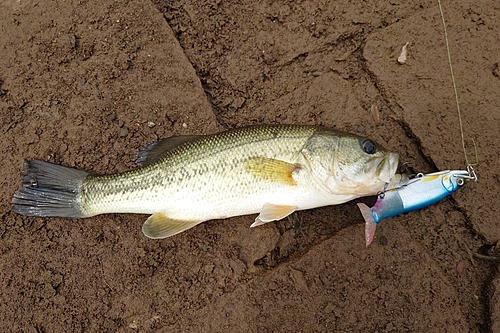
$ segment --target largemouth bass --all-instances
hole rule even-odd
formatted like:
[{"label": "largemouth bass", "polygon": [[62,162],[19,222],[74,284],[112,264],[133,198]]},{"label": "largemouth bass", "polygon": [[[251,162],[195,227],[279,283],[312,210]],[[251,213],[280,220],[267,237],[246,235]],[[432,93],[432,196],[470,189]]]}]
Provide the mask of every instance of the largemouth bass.
[{"label": "largemouth bass", "polygon": [[142,232],[149,238],[165,238],[186,230],[204,221],[259,213],[251,227],[284,218],[295,211],[343,203],[358,197],[372,195],[404,184],[407,178],[396,174],[399,154],[387,151],[371,140],[351,134],[314,126],[284,125],[265,125],[236,129],[205,136],[181,136],[164,139],[149,145],[137,155],[140,168],[115,175],[93,175],[86,172],[38,160],[25,161],[26,174],[23,180],[23,189],[15,193],[12,202],[12,210],[17,213],[30,216],[54,216],[76,218],[84,218],[106,213],[135,213],[152,214],[143,225]]}]

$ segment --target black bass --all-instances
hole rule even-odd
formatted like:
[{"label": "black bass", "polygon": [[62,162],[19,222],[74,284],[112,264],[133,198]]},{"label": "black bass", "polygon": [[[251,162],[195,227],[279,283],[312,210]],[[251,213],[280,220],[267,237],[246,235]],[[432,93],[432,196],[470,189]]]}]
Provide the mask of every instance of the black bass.
[{"label": "black bass", "polygon": [[105,213],[133,213],[152,214],[143,225],[142,232],[149,238],[165,238],[186,230],[204,221],[260,213],[251,227],[284,218],[295,211],[342,203],[363,196],[375,195],[379,192],[400,186],[408,179],[396,173],[399,154],[387,151],[371,140],[351,134],[314,126],[286,125],[264,125],[237,129],[206,136],[181,136],[164,139],[149,145],[138,154],[139,168],[119,174],[100,176],[38,160],[25,161],[26,174],[23,180],[23,189],[15,193],[12,202],[12,211],[23,215],[44,217],[49,216],[83,218]]}]

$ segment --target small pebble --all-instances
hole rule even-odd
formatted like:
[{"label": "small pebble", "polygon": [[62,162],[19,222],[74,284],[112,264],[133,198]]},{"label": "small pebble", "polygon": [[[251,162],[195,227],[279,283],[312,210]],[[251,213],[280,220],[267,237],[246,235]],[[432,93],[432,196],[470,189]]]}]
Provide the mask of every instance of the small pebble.
[{"label": "small pebble", "polygon": [[383,246],[386,246],[388,244],[388,240],[385,236],[381,236],[379,239],[379,244]]},{"label": "small pebble", "polygon": [[62,153],[66,152],[67,148],[68,148],[67,144],[63,143],[60,145],[60,152]]},{"label": "small pebble", "polygon": [[229,265],[233,270],[235,274],[240,275],[244,272],[246,267],[244,263],[242,261],[238,260],[231,259],[229,263]]},{"label": "small pebble", "polygon": [[118,136],[120,137],[124,137],[128,135],[129,131],[127,127],[122,127],[120,128],[119,128],[118,132]]},{"label": "small pebble", "polygon": [[70,38],[69,44],[71,48],[76,48],[77,40],[75,35],[71,35]]}]

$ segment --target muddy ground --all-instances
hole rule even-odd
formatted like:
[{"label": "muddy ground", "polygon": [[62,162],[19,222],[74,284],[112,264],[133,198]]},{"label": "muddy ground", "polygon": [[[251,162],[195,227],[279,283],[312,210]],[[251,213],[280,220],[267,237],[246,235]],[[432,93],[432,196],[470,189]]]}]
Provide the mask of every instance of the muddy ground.
[{"label": "muddy ground", "polygon": [[[298,233],[287,219],[250,230],[254,215],[208,222],[167,240],[149,240],[140,232],[145,215],[119,214],[76,220],[23,217],[10,211],[11,196],[21,185],[23,158],[37,158],[99,173],[114,173],[134,168],[135,153],[147,143],[170,135],[211,133],[244,125],[266,123],[294,123],[323,125],[367,136],[398,152],[411,171],[424,172],[465,168],[455,102],[437,1],[232,1],[50,1],[4,0],[0,1],[0,162],[2,191],[0,205],[0,331],[27,332],[500,332],[500,281],[498,270],[500,151],[498,135],[500,122],[500,6],[494,1],[443,1],[469,157],[474,161],[473,137],[477,143],[479,180],[432,207],[381,222],[373,245],[364,247],[364,224],[355,202],[298,213],[302,226]],[[396,61],[403,45],[408,42],[408,60],[403,66]],[[362,198],[370,206],[376,198]]]}]

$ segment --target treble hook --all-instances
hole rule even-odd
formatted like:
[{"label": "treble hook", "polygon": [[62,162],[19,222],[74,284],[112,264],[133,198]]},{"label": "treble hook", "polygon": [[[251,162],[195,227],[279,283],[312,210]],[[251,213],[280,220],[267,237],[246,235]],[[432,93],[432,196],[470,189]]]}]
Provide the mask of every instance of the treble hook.
[{"label": "treble hook", "polygon": [[476,181],[477,181],[477,176],[475,171],[472,165],[468,165],[467,168],[468,175],[469,179]]}]

